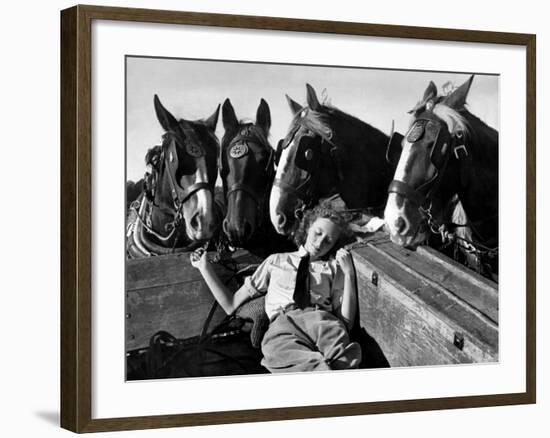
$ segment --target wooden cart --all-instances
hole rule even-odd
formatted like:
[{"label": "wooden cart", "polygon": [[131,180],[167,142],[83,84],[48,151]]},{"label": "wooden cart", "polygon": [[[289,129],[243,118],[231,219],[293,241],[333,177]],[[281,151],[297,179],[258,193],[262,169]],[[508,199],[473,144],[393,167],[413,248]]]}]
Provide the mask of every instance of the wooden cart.
[{"label": "wooden cart", "polygon": [[[379,346],[391,366],[410,366],[492,362],[498,361],[498,290],[496,284],[478,275],[429,248],[421,247],[414,251],[395,246],[383,233],[377,233],[364,241],[353,245],[352,251],[358,277],[360,318],[362,325]],[[190,265],[188,253],[127,261],[126,278],[126,351],[147,347],[150,337],[157,331],[164,330],[179,338],[189,338],[200,334],[214,301],[199,272]],[[245,252],[234,254],[235,269],[261,261]],[[210,327],[214,326],[226,316],[218,306],[213,315]],[[226,281],[232,274],[232,270],[218,266],[218,273]]]},{"label": "wooden cart", "polygon": [[447,257],[428,247],[419,247],[415,252],[393,244],[385,234],[378,233],[352,249],[358,277],[361,324],[378,343],[391,366],[410,366],[492,362],[498,361],[499,342],[498,329],[498,289],[497,284],[456,263]]}]

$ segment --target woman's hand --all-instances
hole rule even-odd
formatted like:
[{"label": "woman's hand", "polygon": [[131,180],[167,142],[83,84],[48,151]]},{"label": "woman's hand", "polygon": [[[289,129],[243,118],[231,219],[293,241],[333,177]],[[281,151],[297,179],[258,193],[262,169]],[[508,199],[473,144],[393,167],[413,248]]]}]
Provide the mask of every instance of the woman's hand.
[{"label": "woman's hand", "polygon": [[208,266],[207,251],[203,248],[198,248],[197,250],[193,251],[190,255],[190,257],[191,265],[196,268],[202,271]]},{"label": "woman's hand", "polygon": [[335,258],[337,263],[341,268],[345,276],[346,275],[353,275],[355,271],[352,255],[351,256],[350,252],[342,248],[337,251]]}]

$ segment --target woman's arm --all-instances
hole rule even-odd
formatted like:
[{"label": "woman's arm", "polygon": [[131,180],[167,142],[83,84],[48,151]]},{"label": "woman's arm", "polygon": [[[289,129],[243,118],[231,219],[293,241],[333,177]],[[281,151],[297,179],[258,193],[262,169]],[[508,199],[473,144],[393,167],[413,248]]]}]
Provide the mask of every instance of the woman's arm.
[{"label": "woman's arm", "polygon": [[200,272],[216,300],[228,315],[232,314],[238,307],[250,298],[249,294],[245,290],[240,289],[235,293],[233,294],[220,279],[214,269],[212,264],[209,263],[206,256],[207,252],[200,249],[190,254],[191,263],[195,268],[199,269]]},{"label": "woman's arm", "polygon": [[346,249],[340,249],[336,254],[336,261],[341,268],[344,275],[344,285],[341,306],[340,310],[341,316],[349,331],[351,329],[354,323],[357,306],[357,290],[355,270],[351,254]]}]

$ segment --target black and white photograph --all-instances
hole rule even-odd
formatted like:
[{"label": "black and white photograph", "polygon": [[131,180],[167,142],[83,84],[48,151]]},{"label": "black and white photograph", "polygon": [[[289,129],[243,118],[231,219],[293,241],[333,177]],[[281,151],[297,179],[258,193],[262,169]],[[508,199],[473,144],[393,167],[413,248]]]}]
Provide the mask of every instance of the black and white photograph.
[{"label": "black and white photograph", "polygon": [[138,380],[331,371],[346,372],[363,369],[499,363],[499,75],[487,73],[391,69],[126,55],[125,62],[126,206],[120,206],[125,215],[125,264],[125,332],[126,380]]},{"label": "black and white photograph", "polygon": [[2,192],[3,267],[2,364],[3,436],[49,438],[98,432],[102,438],[145,436],[198,438],[289,437],[331,438],[372,436],[418,438],[547,437],[550,381],[540,374],[550,363],[548,306],[550,227],[548,127],[550,26],[544,3],[530,0],[515,4],[466,0],[448,5],[436,0],[377,2],[338,1],[174,0],[45,1],[7,2],[3,12],[2,127],[3,141]]}]

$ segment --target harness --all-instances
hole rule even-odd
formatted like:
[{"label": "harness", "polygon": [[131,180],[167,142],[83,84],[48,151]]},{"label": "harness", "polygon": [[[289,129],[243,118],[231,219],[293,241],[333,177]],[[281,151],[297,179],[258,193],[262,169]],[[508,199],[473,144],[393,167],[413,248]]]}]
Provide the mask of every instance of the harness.
[{"label": "harness", "polygon": [[461,184],[465,187],[468,177],[468,165],[471,159],[466,142],[466,136],[463,131],[459,131],[452,135],[441,135],[441,125],[430,119],[421,119],[416,120],[405,136],[393,132],[390,138],[386,155],[388,162],[396,155],[395,150],[404,138],[410,143],[414,143],[420,140],[424,135],[426,130],[437,129],[433,148],[430,155],[430,160],[435,169],[434,175],[427,181],[416,188],[405,182],[393,179],[388,188],[388,193],[395,193],[402,196],[417,206],[426,218],[430,232],[436,235],[440,235],[445,247],[454,242],[458,243],[463,250],[476,256],[480,265],[482,256],[495,257],[498,253],[498,247],[490,248],[478,242],[474,242],[447,231],[447,226],[462,227],[469,227],[483,241],[483,237],[475,227],[493,219],[499,215],[493,215],[478,221],[461,224],[450,223],[440,224],[432,216],[432,197],[439,187],[440,183],[452,157],[458,161]]},{"label": "harness", "polygon": [[[330,146],[329,153],[335,164],[339,184],[342,185],[344,180],[344,174],[338,145],[333,140],[333,132],[331,128],[325,125],[321,128],[317,126],[307,117],[309,108],[305,107],[300,113],[295,122],[295,126],[288,141],[280,140],[277,148],[276,157],[277,164],[283,151],[291,144],[300,128],[302,127],[321,138],[321,144],[326,143]],[[292,194],[303,202],[303,208],[310,208],[315,202],[315,190],[321,175],[319,171],[313,172],[318,166],[321,154],[315,154],[309,159],[306,154],[306,160],[311,160],[310,168],[311,168],[303,182],[299,186],[294,187],[283,180],[279,178],[275,178],[273,185],[285,192]]]},{"label": "harness", "polygon": [[[388,188],[388,193],[396,193],[404,197],[416,205],[423,211],[429,211],[431,208],[431,200],[433,195],[437,190],[439,186],[450,159],[449,146],[453,150],[455,158],[460,162],[469,157],[469,154],[466,146],[464,133],[460,130],[453,135],[446,135],[441,133],[441,125],[430,119],[417,119],[404,138],[410,143],[414,144],[424,136],[426,130],[432,130],[435,134],[434,144],[430,156],[430,160],[435,169],[434,175],[420,186],[416,188],[405,182],[393,179]],[[394,155],[389,149],[396,146],[393,133],[388,146],[387,157]],[[462,166],[461,179],[465,183],[466,174]]]},{"label": "harness", "polygon": [[[212,192],[211,184],[207,182],[198,182],[193,184],[188,187],[184,188],[177,184],[175,175],[178,165],[175,139],[171,138],[168,148],[161,153],[161,159],[164,163],[164,167],[167,171],[168,180],[170,185],[170,192],[173,204],[168,210],[174,215],[174,227],[179,226],[182,218],[182,208],[185,202],[189,200],[196,192],[203,189]],[[202,157],[204,154],[203,148],[198,145],[185,142],[186,152],[194,158]]]},{"label": "harness", "polygon": [[[255,144],[260,144],[269,150],[269,156],[264,170],[267,181],[272,181],[274,173],[274,167],[275,153],[265,138],[259,134],[254,125],[249,125],[242,128],[236,136],[232,139],[227,148],[229,155],[226,159],[238,160],[250,153],[254,154],[250,149],[250,143]],[[263,220],[263,212],[268,200],[270,189],[268,185],[261,195],[258,194],[256,189],[248,185],[241,181],[232,184],[226,188],[226,198],[228,199],[231,194],[241,191],[246,193],[253,199],[256,204],[258,217]],[[225,178],[230,171],[224,165],[224,161],[220,153],[220,172],[225,186],[226,183]]]},{"label": "harness", "polygon": [[[145,174],[144,196],[139,200],[131,204],[130,209],[135,218],[135,222],[130,221],[127,232],[127,237],[131,238],[141,254],[147,256],[159,254],[186,251],[196,248],[199,244],[193,242],[189,245],[179,248],[167,248],[153,243],[146,239],[144,231],[152,235],[163,244],[169,241],[176,232],[181,232],[181,226],[184,222],[183,215],[183,205],[197,192],[204,189],[212,192],[211,184],[207,182],[197,182],[185,188],[180,187],[175,176],[180,162],[177,157],[175,133],[168,132],[164,135],[164,139],[168,146],[162,147],[158,158],[152,158],[153,172]],[[162,206],[155,204],[155,198],[159,179],[166,171],[171,193],[172,205]],[[166,223],[164,236],[160,231],[152,229],[152,216],[154,209],[174,218],[171,222]],[[194,158],[198,158],[204,156],[204,150],[199,144],[185,141],[184,146],[188,154]],[[189,134],[190,129],[183,129]]]},{"label": "harness", "polygon": [[154,243],[146,236],[146,232],[153,235],[162,242],[165,242],[171,238],[175,232],[175,228],[166,236],[162,236],[153,230],[144,218],[150,218],[152,205],[151,201],[143,194],[130,206],[130,212],[127,223],[127,252],[130,258],[139,258],[191,251],[197,249],[199,246],[208,245],[208,242],[190,241],[188,245],[181,247],[167,247]]}]

